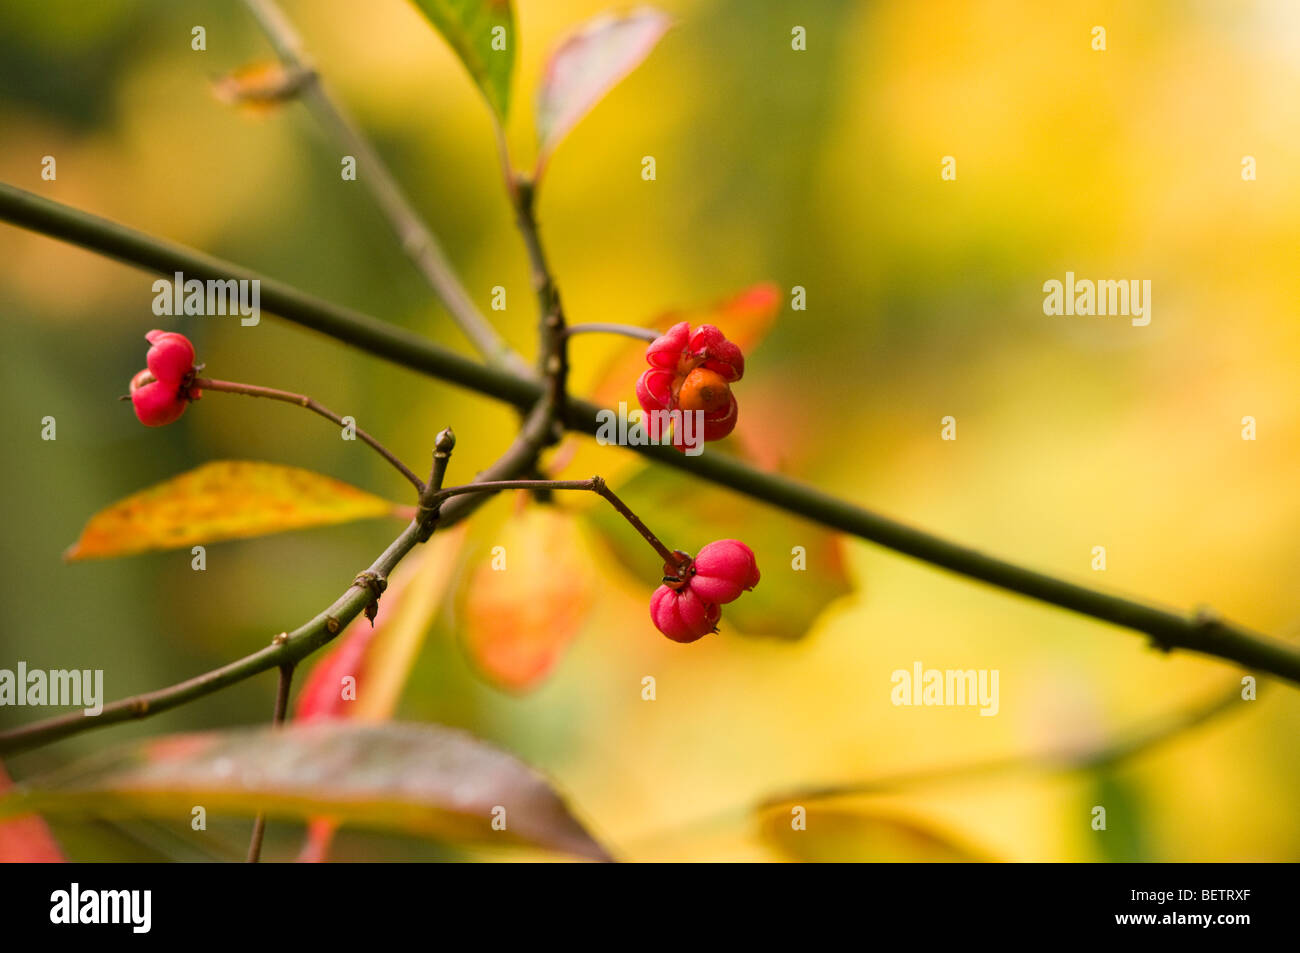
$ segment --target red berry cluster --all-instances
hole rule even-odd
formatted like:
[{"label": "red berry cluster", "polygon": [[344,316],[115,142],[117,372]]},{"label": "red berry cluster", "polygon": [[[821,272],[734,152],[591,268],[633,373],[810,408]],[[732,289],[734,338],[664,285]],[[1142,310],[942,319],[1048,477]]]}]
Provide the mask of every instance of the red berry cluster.
[{"label": "red berry cluster", "polygon": [[199,398],[201,391],[191,385],[194,373],[195,353],[193,345],[184,335],[155,329],[145,336],[151,346],[147,354],[147,368],[137,373],[130,382],[130,398],[138,418],[145,426],[156,427],[171,423],[182,415],[190,401]]},{"label": "red berry cluster", "polygon": [[665,582],[653,593],[650,604],[651,618],[657,628],[670,639],[679,642],[692,642],[715,630],[721,614],[721,605],[734,601],[744,591],[751,590],[759,581],[760,575],[754,554],[750,548],[738,540],[726,539],[707,544],[683,571],[679,567],[665,566]]},{"label": "red berry cluster", "polygon": [[[692,334],[688,322],[679,322],[649,345],[645,356],[650,367],[638,380],[636,391],[641,408],[648,413],[659,411],[703,411],[703,440],[720,440],[729,435],[737,423],[737,404],[729,385],[742,378],[744,370],[744,359],[739,347],[712,325],[701,325]],[[679,445],[681,434],[677,433],[675,445]]]}]

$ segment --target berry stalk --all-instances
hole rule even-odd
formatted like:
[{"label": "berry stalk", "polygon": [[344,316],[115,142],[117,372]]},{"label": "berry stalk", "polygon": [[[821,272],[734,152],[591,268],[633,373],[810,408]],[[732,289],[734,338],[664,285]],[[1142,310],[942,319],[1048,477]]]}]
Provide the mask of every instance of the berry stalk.
[{"label": "berry stalk", "polygon": [[[295,404],[311,411],[343,427],[348,426],[341,417],[310,397],[282,390],[233,382],[195,377],[192,382],[193,386],[203,390],[231,393],[254,397],[260,397]],[[355,427],[356,435],[379,454],[405,477],[416,488],[417,493],[424,494],[425,483],[400,461],[397,457],[375,438],[359,427]]]}]

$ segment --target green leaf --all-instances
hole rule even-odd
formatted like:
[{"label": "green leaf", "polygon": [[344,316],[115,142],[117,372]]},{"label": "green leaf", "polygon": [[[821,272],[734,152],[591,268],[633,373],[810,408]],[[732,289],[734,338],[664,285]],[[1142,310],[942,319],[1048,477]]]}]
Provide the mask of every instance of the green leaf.
[{"label": "green leaf", "polygon": [[1143,833],[1147,828],[1148,820],[1140,790],[1113,769],[1103,767],[1092,773],[1090,789],[1087,802],[1090,822],[1095,823],[1096,818],[1090,812],[1098,805],[1105,809],[1106,829],[1098,831],[1094,829],[1091,843],[1095,844],[1104,862],[1119,863],[1139,863],[1153,861],[1147,850]]},{"label": "green leaf", "polygon": [[253,461],[214,461],[131,495],[92,516],[77,542],[64,553],[65,560],[114,557],[161,549],[185,548],[193,545],[391,515],[396,505],[334,479],[298,468]]},{"label": "green leaf", "polygon": [[[609,856],[575,818],[547,780],[513,756],[460,731],[441,726],[332,720],[280,727],[168,736],[110,751],[17,786],[13,794],[0,800],[0,818],[36,811],[46,815],[129,817],[145,815],[187,819],[194,804],[202,804],[210,813],[252,815],[264,810],[270,815],[303,818],[322,815],[366,827],[420,834],[452,843],[543,848],[595,860],[609,860]],[[505,829],[492,829],[503,807]]]},{"label": "green leaf", "polygon": [[591,20],[563,42],[550,58],[539,89],[535,119],[540,147],[538,165],[541,169],[555,146],[595,105],[612,88],[645,59],[672,24],[671,18],[660,11],[643,7],[622,15],[603,14]]},{"label": "green leaf", "polygon": [[450,45],[461,60],[499,118],[503,121],[508,113],[511,80],[515,58],[516,29],[511,0],[412,0],[413,4],[420,10]]},{"label": "green leaf", "polygon": [[[808,863],[863,862],[987,862],[994,859],[927,822],[898,813],[852,807],[791,804],[764,809],[760,814],[760,830],[765,840],[789,859]],[[797,820],[795,810],[803,813]]]},{"label": "green leaf", "polygon": [[[754,551],[762,578],[756,588],[723,607],[719,630],[798,640],[807,634],[815,621],[832,601],[854,590],[844,566],[841,537],[803,519],[764,506],[725,489],[708,486],[686,474],[663,467],[651,467],[635,474],[615,491],[668,547],[696,554],[704,544],[729,537],[744,542]],[[662,562],[644,540],[610,507],[599,502],[585,511],[621,564],[647,585],[646,596],[663,575]],[[803,570],[796,568],[796,547],[802,547]]]}]

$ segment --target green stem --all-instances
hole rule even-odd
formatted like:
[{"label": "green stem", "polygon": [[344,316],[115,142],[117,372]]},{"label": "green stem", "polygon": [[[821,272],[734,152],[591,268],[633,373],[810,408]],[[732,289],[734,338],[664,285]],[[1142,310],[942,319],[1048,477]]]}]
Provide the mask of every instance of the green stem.
[{"label": "green stem", "polygon": [[[1300,647],[1205,614],[1179,614],[1068,582],[976,551],[900,523],[777,474],[761,472],[719,452],[689,457],[669,447],[651,445],[632,449],[652,459],[820,523],[966,577],[1148,635],[1162,649],[1183,649],[1228,660],[1300,683]],[[523,408],[533,407],[544,394],[540,382],[461,358],[421,338],[365,315],[310,297],[285,284],[263,278],[260,298],[269,312],[415,370]],[[152,237],[4,184],[0,184],[0,218],[167,276],[178,270],[197,278],[261,278],[246,269]],[[596,405],[569,399],[564,421],[569,429],[593,435],[599,427]]]},{"label": "green stem", "polygon": [[272,0],[245,0],[246,5],[269,39],[282,63],[289,69],[308,77],[299,96],[321,125],[331,132],[344,153],[357,158],[359,179],[370,191],[374,200],[400,242],[403,251],[416,266],[470,342],[491,363],[527,374],[528,367],[473,303],[433,232],[423,221],[389,169],[340,104],[332,99],[305,51],[296,29]]},{"label": "green stem", "polygon": [[267,311],[415,371],[485,393],[524,409],[531,407],[543,393],[538,381],[486,366],[430,343],[426,338],[354,310],[315,297],[249,269],[69,207],[0,182],[0,219],[170,278],[177,272],[200,281],[234,279],[260,282],[260,303]]}]

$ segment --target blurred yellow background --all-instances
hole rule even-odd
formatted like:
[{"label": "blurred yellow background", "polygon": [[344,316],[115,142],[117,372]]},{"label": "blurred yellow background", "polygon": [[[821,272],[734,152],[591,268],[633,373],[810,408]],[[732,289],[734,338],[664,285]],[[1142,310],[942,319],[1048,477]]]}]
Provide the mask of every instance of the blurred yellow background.
[{"label": "blurred yellow background", "polygon": [[[749,360],[737,397],[791,475],[915,525],[1063,577],[1185,609],[1205,604],[1258,630],[1300,635],[1300,373],[1299,6],[1291,2],[1108,3],[659,0],[679,21],[652,56],[565,139],[550,164],[538,212],[571,321],[643,322],[671,308],[701,305],[763,280],[807,288],[807,311],[785,311]],[[845,549],[857,593],[832,605],[801,641],[747,638],[731,629],[687,647],[668,643],[648,624],[646,585],[611,575],[567,656],[540,690],[516,698],[482,683],[459,648],[455,603],[428,639],[399,716],[463,726],[519,754],[555,779],[596,834],[630,859],[775,859],[744,806],[775,792],[1096,742],[1213,696],[1240,676],[1226,663],[1154,652],[1134,635],[967,582],[854,540]],[[6,225],[0,227],[5,526],[0,553],[8,598],[0,664],[104,669],[109,699],[168,684],[248,652],[321,609],[393,536],[393,525],[373,522],[211,546],[204,574],[181,552],[67,566],[58,558],[93,512],[128,493],[214,458],[264,459],[306,467],[398,499],[403,485],[390,470],[290,408],[214,397],[165,430],[147,432],[116,399],[141,364],[152,315],[152,276]],[[358,184],[339,180],[338,151],[298,105],[255,118],[215,101],[211,80],[271,52],[242,6],[225,2],[23,0],[0,7],[0,180],[238,262],[469,352]],[[943,832],[983,855],[1006,860],[1300,860],[1300,698],[1295,687],[1262,683],[1259,698],[1140,759],[1102,773],[955,782],[853,803]],[[363,126],[438,234],[483,310],[495,284],[508,289],[500,329],[531,356],[535,319],[525,256],[502,192],[487,107],[446,46],[405,0],[287,2],[327,83]],[[464,481],[500,454],[517,424],[514,412],[268,317],[255,331],[218,318],[183,321],[211,375],[305,392],[359,421],[408,461],[424,461],[437,429],[451,423],[460,437],[450,478]],[[8,761],[17,778],[131,736],[266,721],[274,681],[267,676],[143,723],[94,733]],[[532,94],[548,50],[606,3],[522,0],[509,143],[521,165],[532,165]],[[893,706],[889,673],[920,660],[928,667],[1000,670],[1000,712]],[[1152,321],[1042,314],[1043,282],[1069,271],[1081,277],[1152,280]],[[62,825],[55,831],[75,859],[151,858],[171,848],[100,825]],[[464,856],[416,841],[346,833],[338,858]],[[616,344],[583,340],[573,346],[575,391],[594,386]],[[799,600],[799,580],[775,559],[763,580]],[[295,829],[272,824],[267,855],[292,856]],[[614,472],[625,450],[584,451],[583,466]],[[1111,804],[1109,831],[1092,831],[1090,809]],[[58,419],[58,441],[39,441],[39,419]],[[512,501],[495,501],[484,526],[508,519]],[[207,52],[189,49],[192,25],[207,27]],[[58,181],[40,180],[45,154],[58,157]],[[938,439],[943,416],[957,418],[958,440]],[[642,156],[656,156],[657,181],[641,180]],[[807,28],[807,51],[791,50],[792,26]],[[1242,181],[1242,156],[1256,157],[1258,180]],[[1095,545],[1107,547],[1107,571],[1090,570]],[[657,701],[641,700],[644,675],[656,676]],[[1245,415],[1257,419],[1258,440],[1240,439]],[[956,158],[956,181],[940,179],[942,157]],[[1105,26],[1107,50],[1092,50],[1093,26]],[[865,859],[844,839],[842,859]]]}]

